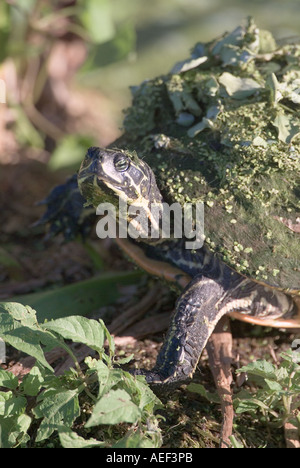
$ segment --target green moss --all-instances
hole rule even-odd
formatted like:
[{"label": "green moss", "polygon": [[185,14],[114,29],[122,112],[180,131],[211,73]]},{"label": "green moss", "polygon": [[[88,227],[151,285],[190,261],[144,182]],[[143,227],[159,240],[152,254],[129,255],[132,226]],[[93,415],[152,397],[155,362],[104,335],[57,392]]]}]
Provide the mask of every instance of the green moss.
[{"label": "green moss", "polygon": [[[192,202],[201,201],[205,202],[205,226],[207,242],[226,262],[237,270],[249,276],[287,289],[292,288],[300,290],[300,237],[277,219],[281,217],[295,222],[300,213],[300,44],[289,44],[279,49],[269,32],[260,32],[251,20],[246,27],[241,27],[208,44],[198,44],[194,47],[191,58],[173,68],[175,72],[144,83],[134,92],[132,107],[126,111],[125,138],[128,149],[135,149],[153,168],[160,188],[166,201]],[[194,67],[195,60],[202,55],[206,56],[198,66]]]}]

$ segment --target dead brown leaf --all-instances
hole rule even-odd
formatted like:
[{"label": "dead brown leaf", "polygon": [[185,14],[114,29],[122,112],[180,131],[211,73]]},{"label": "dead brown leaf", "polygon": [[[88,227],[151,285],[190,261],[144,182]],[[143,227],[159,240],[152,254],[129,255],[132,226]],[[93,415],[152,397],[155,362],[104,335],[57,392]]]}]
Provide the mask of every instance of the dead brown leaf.
[{"label": "dead brown leaf", "polygon": [[284,429],[286,444],[287,448],[300,448],[299,432],[297,427],[296,427],[292,424],[288,422],[284,424]]},{"label": "dead brown leaf", "polygon": [[293,223],[293,221],[289,219],[276,216],[274,216],[274,219],[278,220],[292,231],[300,234],[300,220],[299,222],[297,218],[296,220],[296,223]]}]

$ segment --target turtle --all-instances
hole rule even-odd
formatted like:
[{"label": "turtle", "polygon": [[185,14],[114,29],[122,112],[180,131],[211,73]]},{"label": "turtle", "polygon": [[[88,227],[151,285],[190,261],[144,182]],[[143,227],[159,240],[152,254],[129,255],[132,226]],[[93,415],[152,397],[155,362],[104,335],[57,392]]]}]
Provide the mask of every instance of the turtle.
[{"label": "turtle", "polygon": [[[88,232],[95,219],[90,213],[103,204],[114,209],[111,219],[117,222],[116,242],[137,265],[149,273],[170,283],[177,288],[178,298],[166,337],[153,369],[135,371],[145,375],[147,382],[157,385],[179,384],[192,378],[200,356],[221,317],[228,315],[236,319],[268,327],[300,328],[300,137],[299,97],[300,69],[300,45],[295,42],[278,45],[269,31],[260,31],[250,18],[247,23],[208,43],[197,43],[188,59],[176,64],[170,73],[146,81],[132,89],[133,98],[131,107],[125,111],[124,134],[107,148],[95,146],[88,149],[78,172],[63,185],[54,189],[44,202],[48,207],[40,223],[50,223],[50,234],[64,233],[67,238]],[[195,207],[202,207],[204,215],[204,232],[202,242],[187,248],[190,237],[181,230],[181,236],[176,235],[176,227],[185,220],[174,217],[169,236],[163,235],[162,218],[166,212],[161,207],[171,207],[175,202],[177,207],[191,206],[192,227],[196,226]],[[121,216],[119,210],[121,200],[127,207],[125,219],[127,236],[120,236]],[[158,214],[154,236],[150,228],[153,224],[154,212]],[[135,235],[128,236],[128,225],[136,226]],[[146,224],[137,222],[137,215],[145,214]]]}]

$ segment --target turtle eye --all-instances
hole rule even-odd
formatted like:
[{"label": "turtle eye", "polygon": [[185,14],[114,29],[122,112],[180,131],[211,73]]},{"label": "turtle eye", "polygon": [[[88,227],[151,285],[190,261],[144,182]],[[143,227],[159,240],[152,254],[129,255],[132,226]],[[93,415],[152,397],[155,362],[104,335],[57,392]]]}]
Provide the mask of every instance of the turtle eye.
[{"label": "turtle eye", "polygon": [[115,168],[118,172],[122,172],[126,171],[129,167],[130,165],[130,161],[128,157],[122,154],[119,154],[115,156],[114,160],[114,164]]}]

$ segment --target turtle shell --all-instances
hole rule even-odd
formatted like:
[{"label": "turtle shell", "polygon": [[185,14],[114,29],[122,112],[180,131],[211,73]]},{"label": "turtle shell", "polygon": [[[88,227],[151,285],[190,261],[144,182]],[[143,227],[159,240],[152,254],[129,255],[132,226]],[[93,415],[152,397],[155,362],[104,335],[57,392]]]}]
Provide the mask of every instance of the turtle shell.
[{"label": "turtle shell", "polygon": [[130,150],[135,150],[153,169],[160,189],[166,202],[203,202],[205,207],[205,229],[206,243],[227,264],[242,274],[256,280],[300,295],[300,44],[288,43],[278,46],[269,31],[260,31],[250,19],[247,24],[207,44],[196,44],[190,58],[176,65],[169,74],[147,81],[133,89],[133,105],[125,112],[124,133],[121,144]]}]

